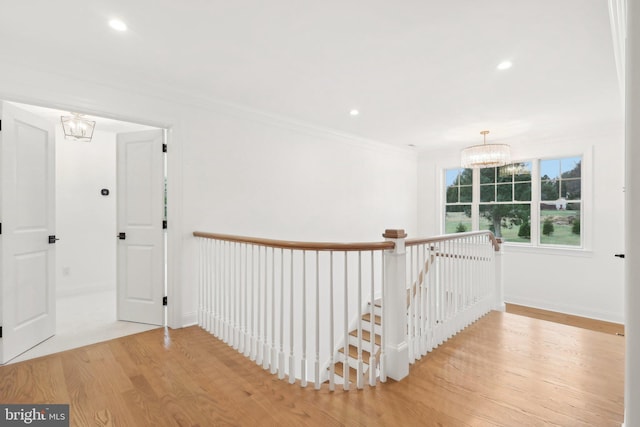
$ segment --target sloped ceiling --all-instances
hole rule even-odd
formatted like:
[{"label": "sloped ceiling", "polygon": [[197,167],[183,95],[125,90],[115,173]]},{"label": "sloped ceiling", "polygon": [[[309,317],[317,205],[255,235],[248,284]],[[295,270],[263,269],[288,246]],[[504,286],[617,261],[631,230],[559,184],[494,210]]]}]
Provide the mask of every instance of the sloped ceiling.
[{"label": "sloped ceiling", "polygon": [[[0,59],[128,89],[184,100],[214,100],[254,109],[381,142],[424,149],[455,147],[481,142],[479,130],[490,128],[493,142],[525,138],[530,139],[621,123],[623,117],[606,0],[556,0],[358,1],[243,0],[235,1],[190,0],[179,2],[168,0],[32,0],[0,2]],[[106,24],[111,17],[119,17],[129,25],[129,31],[118,34]],[[513,68],[501,71],[495,67],[504,60],[513,61]],[[353,107],[361,111],[357,117],[348,114]]]}]

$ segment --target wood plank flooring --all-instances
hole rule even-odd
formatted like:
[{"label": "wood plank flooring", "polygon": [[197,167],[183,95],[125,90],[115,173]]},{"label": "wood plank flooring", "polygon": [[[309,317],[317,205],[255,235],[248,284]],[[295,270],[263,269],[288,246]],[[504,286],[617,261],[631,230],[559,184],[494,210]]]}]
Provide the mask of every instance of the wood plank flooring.
[{"label": "wood plank flooring", "polygon": [[619,426],[623,419],[624,338],[507,313],[491,312],[412,366],[410,376],[401,382],[390,381],[373,388],[350,392],[306,389],[281,381],[198,327],[175,330],[155,330],[19,363],[0,367],[0,402],[5,403],[70,403],[71,424],[77,426],[299,426],[303,425],[394,426]]},{"label": "wood plank flooring", "polygon": [[568,314],[545,310],[530,307],[507,303],[506,308],[506,312],[553,322],[592,330],[617,335],[624,335],[624,325],[616,323],[587,318]]}]

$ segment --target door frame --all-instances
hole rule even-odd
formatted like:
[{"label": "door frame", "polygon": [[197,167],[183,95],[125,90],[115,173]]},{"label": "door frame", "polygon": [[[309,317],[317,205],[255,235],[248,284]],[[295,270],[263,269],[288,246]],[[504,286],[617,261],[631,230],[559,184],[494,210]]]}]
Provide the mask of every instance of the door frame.
[{"label": "door frame", "polygon": [[[34,105],[49,108],[80,112],[92,115],[164,129],[167,147],[167,165],[166,169],[167,189],[167,215],[168,227],[166,231],[166,282],[168,303],[166,307],[167,313],[166,327],[179,328],[196,323],[196,313],[189,313],[185,315],[182,308],[182,293],[176,284],[181,282],[183,274],[181,261],[183,252],[182,231],[182,205],[171,200],[179,200],[180,190],[182,186],[182,148],[180,143],[183,126],[180,119],[172,118],[165,123],[158,120],[142,118],[110,111],[99,105],[88,106],[81,100],[76,100],[77,103],[62,103],[41,98],[27,97],[14,94],[13,95],[0,92],[0,100]],[[61,98],[54,95],[50,95],[54,98]]]}]

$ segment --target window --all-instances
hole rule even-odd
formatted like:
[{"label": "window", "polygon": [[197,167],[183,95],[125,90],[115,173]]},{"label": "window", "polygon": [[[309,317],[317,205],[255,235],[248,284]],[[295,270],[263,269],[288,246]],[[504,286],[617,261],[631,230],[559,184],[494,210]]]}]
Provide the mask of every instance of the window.
[{"label": "window", "polygon": [[541,191],[540,206],[540,244],[546,244],[576,246],[581,246],[581,167],[582,161],[581,157],[564,158],[540,161],[540,187]]},{"label": "window", "polygon": [[449,169],[445,171],[445,233],[469,231],[473,229],[490,230],[507,242],[544,246],[548,245],[582,247],[581,225],[582,156],[567,157],[520,162],[497,168],[469,169]]},{"label": "window", "polygon": [[451,169],[446,171],[446,181],[445,226],[445,233],[449,234],[457,232],[472,231],[471,217],[472,197],[472,169]]},{"label": "window", "polygon": [[501,237],[504,241],[530,243],[531,233],[530,229],[532,185],[531,176],[531,162],[521,162],[497,168],[484,168],[479,171],[480,181],[479,226],[480,230],[491,230],[497,237]]}]

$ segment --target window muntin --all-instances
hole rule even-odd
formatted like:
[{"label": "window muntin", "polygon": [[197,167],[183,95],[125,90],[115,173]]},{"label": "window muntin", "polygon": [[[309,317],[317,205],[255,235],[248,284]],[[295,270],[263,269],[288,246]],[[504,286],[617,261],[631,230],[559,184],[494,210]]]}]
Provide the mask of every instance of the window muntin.
[{"label": "window muntin", "polygon": [[521,162],[500,167],[479,169],[480,183],[479,224],[480,230],[491,230],[497,237],[501,237],[504,241],[526,243],[530,242],[531,199],[532,189],[532,162]]},{"label": "window muntin", "polygon": [[[582,243],[581,225],[582,221],[582,156],[558,158],[520,162],[498,168],[484,168],[475,172],[469,169],[450,169],[445,171],[447,196],[445,206],[445,233],[451,233],[471,230],[476,216],[479,230],[491,230],[506,242],[542,245],[580,247]],[[537,218],[536,224],[531,224],[532,214]],[[470,196],[474,194],[474,187],[477,191],[477,200]]]}]

